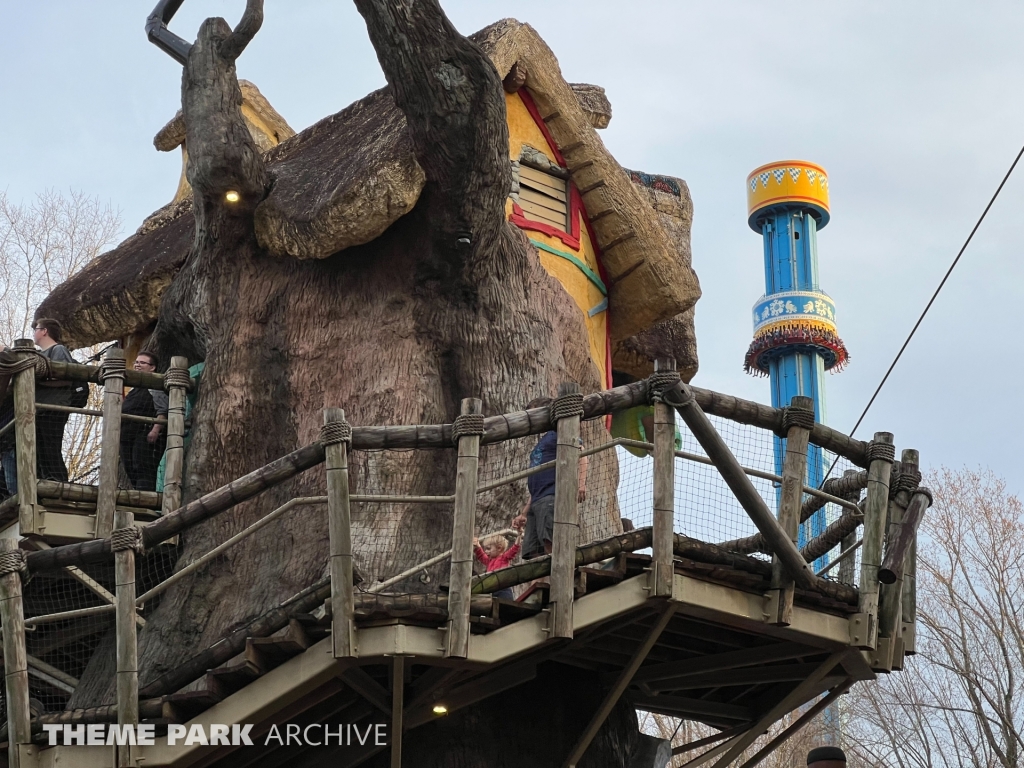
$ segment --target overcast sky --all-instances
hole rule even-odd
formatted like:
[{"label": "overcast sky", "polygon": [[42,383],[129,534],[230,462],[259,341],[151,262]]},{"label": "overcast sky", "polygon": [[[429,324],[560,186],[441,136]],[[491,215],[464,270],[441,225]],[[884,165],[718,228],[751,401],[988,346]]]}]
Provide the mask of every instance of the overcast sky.
[{"label": "overcast sky", "polygon": [[[829,171],[833,221],[819,234],[820,284],[837,302],[839,327],[853,358],[847,372],[827,378],[829,423],[848,432],[1024,140],[1024,4],[1017,2],[705,2],[622,0],[448,0],[443,4],[456,26],[466,34],[507,15],[532,23],[555,51],[567,79],[605,86],[615,114],[603,138],[622,166],[685,178],[694,199],[693,255],[704,293],[697,310],[700,385],[768,402],[768,383],[742,374],[742,358],[751,336],[749,307],[764,292],[761,241],[746,225],[744,183],[747,173],[765,162],[800,157],[821,164]],[[180,66],[146,41],[143,29],[150,2],[131,0],[25,2],[0,0],[3,42],[0,46],[0,188],[19,201],[47,188],[82,190],[121,209],[127,235],[174,194],[180,171],[180,155],[157,153],[151,139],[180,106]],[[988,466],[1006,478],[1015,493],[1024,491],[1017,467],[1024,449],[1024,419],[1020,402],[1024,276],[1023,167],[1011,179],[857,435],[868,439],[875,430],[894,431],[898,448],[917,447],[926,466]],[[349,1],[266,0],[266,23],[238,63],[239,76],[252,80],[297,131],[385,83],[361,19]],[[241,16],[244,0],[187,0],[170,27],[192,41],[203,17],[222,14],[233,26]]]}]

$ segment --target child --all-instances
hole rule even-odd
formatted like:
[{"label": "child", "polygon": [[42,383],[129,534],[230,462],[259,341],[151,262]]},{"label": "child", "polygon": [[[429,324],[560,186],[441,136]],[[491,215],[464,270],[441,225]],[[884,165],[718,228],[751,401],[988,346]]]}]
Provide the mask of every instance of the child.
[{"label": "child", "polygon": [[[484,565],[488,573],[508,566],[520,551],[522,535],[522,529],[517,532],[516,543],[509,547],[507,540],[503,534],[496,534],[485,537],[481,543],[475,536],[473,542],[475,558]],[[511,588],[505,588],[492,593],[495,597],[512,600],[513,596]]]}]

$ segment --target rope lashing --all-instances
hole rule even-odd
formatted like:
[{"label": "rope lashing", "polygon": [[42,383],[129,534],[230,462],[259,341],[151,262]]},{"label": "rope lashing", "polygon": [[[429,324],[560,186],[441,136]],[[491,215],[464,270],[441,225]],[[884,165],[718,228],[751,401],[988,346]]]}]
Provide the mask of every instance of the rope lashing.
[{"label": "rope lashing", "polygon": [[647,380],[647,387],[648,399],[650,403],[663,402],[668,402],[663,399],[664,393],[673,388],[681,379],[678,371],[659,371],[650,375]]},{"label": "rope lashing", "polygon": [[187,370],[182,368],[169,368],[164,375],[164,390],[169,392],[172,387],[178,387],[187,389],[191,381]]},{"label": "rope lashing", "polygon": [[464,436],[479,436],[484,434],[484,416],[481,414],[461,414],[455,418],[452,427],[452,441],[454,445],[458,446],[460,438]]},{"label": "rope lashing", "polygon": [[558,397],[552,402],[550,413],[550,422],[552,427],[556,427],[559,420],[565,418],[577,417],[582,417],[584,413],[584,409],[583,405],[584,399],[582,393],[569,393]]},{"label": "rope lashing", "polygon": [[872,441],[867,444],[866,456],[869,462],[877,460],[885,461],[891,465],[895,460],[895,446],[891,444]]},{"label": "rope lashing", "polygon": [[126,360],[123,358],[108,357],[103,360],[100,365],[99,376],[101,381],[105,381],[107,377],[112,376],[123,377],[126,369]]},{"label": "rope lashing", "polygon": [[908,470],[904,464],[895,485],[898,492],[903,491],[914,492],[920,485],[922,478],[922,472],[915,470]]},{"label": "rope lashing", "polygon": [[40,354],[36,353],[34,362],[35,372],[35,378],[40,379],[50,379],[52,376],[49,359]]},{"label": "rope lashing", "polygon": [[780,437],[786,437],[791,427],[800,427],[809,430],[813,429],[815,422],[815,414],[813,408],[803,408],[790,405],[782,408],[781,430]]},{"label": "rope lashing", "polygon": [[341,443],[351,444],[352,440],[352,429],[350,424],[346,420],[330,421],[321,427],[319,435],[319,442],[326,446]]},{"label": "rope lashing", "polygon": [[0,552],[0,577],[9,575],[15,573],[19,573],[23,580],[26,578],[28,571],[24,550],[17,549],[9,551]]},{"label": "rope lashing", "polygon": [[115,552],[129,550],[133,550],[140,556],[145,554],[145,550],[142,535],[142,530],[135,527],[114,529],[111,534],[111,550]]},{"label": "rope lashing", "polygon": [[933,506],[934,500],[933,493],[928,487],[920,486],[913,491],[914,494],[922,494],[927,498],[929,507]]}]

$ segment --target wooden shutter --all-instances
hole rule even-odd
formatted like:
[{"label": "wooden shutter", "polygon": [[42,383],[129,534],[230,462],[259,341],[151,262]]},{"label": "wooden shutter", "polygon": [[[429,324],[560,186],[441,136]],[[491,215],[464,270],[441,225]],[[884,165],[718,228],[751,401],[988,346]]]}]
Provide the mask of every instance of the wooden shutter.
[{"label": "wooden shutter", "polygon": [[553,226],[563,231],[568,231],[567,181],[523,164],[520,168],[520,181],[519,202],[525,218]]}]

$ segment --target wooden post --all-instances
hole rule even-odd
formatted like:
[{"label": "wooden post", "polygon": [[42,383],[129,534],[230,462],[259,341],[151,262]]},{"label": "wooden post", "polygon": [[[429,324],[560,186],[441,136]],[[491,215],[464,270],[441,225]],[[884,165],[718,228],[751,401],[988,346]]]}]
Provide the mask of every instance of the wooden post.
[{"label": "wooden post", "polygon": [[[325,455],[328,501],[333,654],[335,658],[355,656],[353,561],[349,484],[347,455],[349,443],[341,441],[325,445]],[[326,408],[323,416],[325,425],[345,422],[345,412],[339,408]]]},{"label": "wooden post", "polygon": [[106,352],[101,369],[104,389],[102,410],[100,463],[96,507],[96,538],[108,538],[113,531],[119,475],[121,423],[121,409],[124,385],[125,355],[123,349],[111,348]]},{"label": "wooden post", "polygon": [[[883,556],[878,575],[880,585],[878,631],[879,639],[872,668],[879,670],[890,670],[897,656],[902,656],[902,644],[899,640],[902,627],[902,611],[901,607],[903,568],[902,558],[905,554],[905,549],[901,550],[899,567],[890,569],[883,575],[882,568],[886,561],[891,561],[891,552],[901,537],[901,533],[906,523],[907,507],[911,496],[905,491],[901,491],[889,502],[889,515]],[[919,452],[913,449],[905,449],[901,455],[901,473],[917,473],[919,466]]]},{"label": "wooden post", "polygon": [[403,722],[405,677],[404,670],[404,657],[396,654],[393,658],[392,671],[392,711],[391,724],[392,728],[391,741],[391,768],[402,768],[402,741],[404,726]]},{"label": "wooden post", "polygon": [[[469,651],[470,629],[469,622],[473,573],[473,540],[475,528],[476,495],[478,482],[478,461],[480,441],[480,434],[462,434],[458,440],[458,446],[453,525],[453,542],[451,559],[448,610],[449,614],[446,657],[467,658]],[[482,400],[475,398],[462,399],[460,416],[482,416]]]},{"label": "wooden post", "polygon": [[[168,387],[168,415],[164,469],[164,479],[162,503],[162,513],[166,514],[178,508],[181,504],[181,485],[183,469],[186,393],[186,388],[173,382],[181,374],[171,374],[171,382]],[[171,358],[168,374],[172,370],[184,370],[187,375],[188,362],[185,357],[176,356]]]},{"label": "wooden post", "polygon": [[[31,744],[31,732],[28,672],[21,576],[17,569],[0,575],[0,624],[2,624],[9,751],[9,765],[13,768],[21,768],[21,745]],[[18,543],[14,539],[0,539],[0,558],[17,558]],[[34,375],[34,369],[28,372]]]},{"label": "wooden post", "polygon": [[[803,425],[795,423],[789,426],[786,435],[786,451],[783,464],[779,514],[779,523],[795,546],[798,540],[803,491],[806,479],[807,453],[810,433],[814,420],[813,400],[808,397],[796,396],[791,399],[790,409],[811,423]],[[776,554],[773,558],[773,570],[769,600],[769,623],[780,626],[788,626],[792,620],[795,581],[787,572],[781,560]]]},{"label": "wooden post", "polygon": [[[878,569],[881,563],[882,548],[887,511],[892,460],[891,456],[871,459],[868,471],[867,500],[863,530],[862,562],[859,589],[859,612],[850,620],[859,628],[852,633],[853,644],[861,648],[874,650],[877,646],[879,593]],[[879,431],[874,436],[872,447],[893,446],[893,434]]]},{"label": "wooden post", "polygon": [[[843,560],[839,567],[838,578],[840,583],[847,584],[853,584],[855,576],[855,557],[851,555]],[[854,531],[844,537],[841,543],[841,551],[846,552],[857,544],[858,539],[857,532]],[[859,490],[846,496],[847,500],[859,502],[860,496],[860,491]],[[857,470],[850,469],[844,472],[844,477],[858,474]]]},{"label": "wooden post", "polygon": [[[674,583],[674,559],[673,555],[674,527],[675,414],[672,407],[662,402],[656,402],[654,406],[653,495],[653,568],[650,597],[671,597]],[[655,372],[676,372],[676,364],[673,358],[658,358],[655,363]]]},{"label": "wooden post", "polygon": [[[116,638],[116,694],[118,723],[122,725],[139,725],[139,701],[137,631],[135,550],[129,547],[114,550],[116,614],[115,626]],[[116,509],[114,523],[117,536],[121,531],[134,531],[134,514],[130,511],[120,507]],[[130,765],[129,747],[118,747],[117,752],[118,766]]]},{"label": "wooden post", "polygon": [[[116,506],[120,446],[120,419],[123,394],[125,363],[124,350],[113,348],[106,353],[101,371],[103,378],[104,391],[99,482],[97,493],[96,522],[97,537],[111,537],[115,570],[116,695],[118,724],[135,726],[139,723],[136,589],[135,578],[135,552],[131,544],[131,536],[135,533],[133,513],[128,508]],[[116,748],[117,766],[128,766],[131,760],[130,748],[125,746]]]},{"label": "wooden post", "polygon": [[[19,528],[22,536],[39,533],[42,521],[37,518],[37,456],[35,410],[35,365],[17,374],[14,379],[15,435],[18,484]],[[35,356],[33,340],[28,339],[16,339],[13,350],[22,358]]]},{"label": "wooden post", "polygon": [[917,535],[916,530],[907,551],[904,571],[903,590],[901,602],[902,621],[901,634],[903,641],[905,655],[916,655],[916,576],[917,554]]},{"label": "wooden post", "polygon": [[[556,475],[550,585],[551,617],[549,627],[549,638],[573,638],[573,613],[575,558],[579,532],[578,517],[579,470],[580,446],[580,415],[559,418],[557,424]],[[560,385],[558,394],[560,398],[579,394],[579,386],[574,382],[567,382]]]}]

